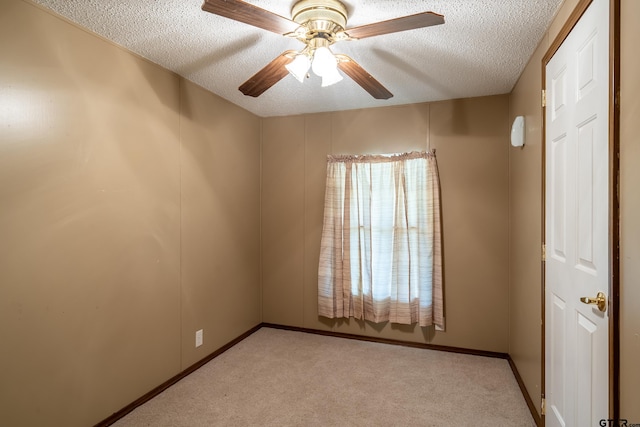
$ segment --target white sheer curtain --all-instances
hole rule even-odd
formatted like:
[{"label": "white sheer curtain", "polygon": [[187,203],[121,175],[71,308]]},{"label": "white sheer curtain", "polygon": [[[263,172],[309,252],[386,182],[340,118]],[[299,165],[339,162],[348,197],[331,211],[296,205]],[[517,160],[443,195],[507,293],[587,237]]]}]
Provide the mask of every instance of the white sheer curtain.
[{"label": "white sheer curtain", "polygon": [[441,237],[439,181],[435,152],[413,152],[399,155],[328,156],[324,219],[319,267],[318,300],[319,315],[330,318],[352,317],[377,322],[429,325],[435,324],[444,328],[442,284]]}]

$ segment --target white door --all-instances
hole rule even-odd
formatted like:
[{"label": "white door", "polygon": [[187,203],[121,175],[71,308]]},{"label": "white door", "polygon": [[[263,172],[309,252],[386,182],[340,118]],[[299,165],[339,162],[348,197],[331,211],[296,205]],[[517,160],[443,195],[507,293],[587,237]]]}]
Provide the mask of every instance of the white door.
[{"label": "white door", "polygon": [[[546,190],[545,333],[545,389],[547,426],[598,426],[601,419],[608,419],[609,371],[608,303],[610,268],[608,260],[609,246],[609,160],[608,155],[609,116],[609,0],[594,0],[546,67]],[[606,303],[602,312],[596,304],[581,302],[581,298],[591,298],[593,303],[600,291],[605,295]]]}]

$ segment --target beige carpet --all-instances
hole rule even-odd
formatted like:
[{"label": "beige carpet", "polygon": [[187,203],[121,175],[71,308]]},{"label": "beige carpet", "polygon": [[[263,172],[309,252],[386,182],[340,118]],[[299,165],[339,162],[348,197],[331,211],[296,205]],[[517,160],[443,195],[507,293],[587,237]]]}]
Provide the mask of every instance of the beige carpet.
[{"label": "beige carpet", "polygon": [[116,423],[116,427],[135,426],[358,426],[520,426],[535,427],[534,423],[515,379],[506,360],[374,343],[266,328],[262,328],[238,344],[144,405],[138,408]]}]

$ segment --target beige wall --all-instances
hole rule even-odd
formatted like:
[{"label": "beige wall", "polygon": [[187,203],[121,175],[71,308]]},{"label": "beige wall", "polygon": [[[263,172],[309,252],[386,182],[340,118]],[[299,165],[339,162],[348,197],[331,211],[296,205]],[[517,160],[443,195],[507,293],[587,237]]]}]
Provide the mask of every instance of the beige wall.
[{"label": "beige wall", "polygon": [[[502,352],[507,352],[508,302],[508,240],[506,223],[508,219],[508,96],[495,96],[406,106],[263,119],[262,149],[263,321],[273,323],[396,339]],[[352,320],[331,321],[317,316],[317,271],[321,232],[327,154],[389,153],[429,149],[436,148],[442,186],[444,235],[446,333],[415,326],[380,325]]]},{"label": "beige wall", "polygon": [[[520,78],[511,95],[510,102],[510,120],[519,115],[525,115],[527,132],[526,146],[521,149],[511,149],[509,154],[510,220],[510,320],[509,351],[528,390],[539,410],[539,402],[541,379],[541,268],[540,257],[542,209],[541,174],[542,150],[542,122],[540,102],[542,58],[577,4],[578,0],[566,0]],[[622,0],[622,53],[621,160],[621,276],[622,286],[621,313],[621,415],[634,423],[640,422],[640,393],[637,386],[640,382],[640,366],[637,362],[640,348],[640,317],[638,309],[640,298],[635,281],[640,274],[636,260],[640,257],[638,211],[640,204],[635,184],[639,179],[636,166],[640,160],[636,132],[632,127],[640,112],[637,100],[640,89],[637,78],[640,68],[636,53],[637,42],[640,37],[637,22],[640,15],[640,4],[634,0]]]},{"label": "beige wall", "polygon": [[[182,369],[186,368],[260,323],[260,288],[259,255],[260,169],[260,121],[257,117],[195,85],[181,80],[180,136],[181,158],[181,260],[182,274],[180,303],[182,312]],[[194,345],[195,330],[204,329],[204,345],[196,349]]]},{"label": "beige wall", "polygon": [[640,3],[636,0],[622,0],[621,5],[621,119],[620,156],[621,232],[620,264],[621,268],[621,298],[620,302],[621,344],[621,417],[628,419],[630,423],[640,423],[640,241],[640,192],[638,188],[640,181],[640,140],[636,127],[640,113],[640,60],[638,56],[638,42],[640,38]]},{"label": "beige wall", "polygon": [[[542,129],[540,95],[541,85],[541,71],[540,65],[545,49],[538,48],[534,54],[511,95],[510,106],[510,114],[511,122],[518,115],[525,116],[525,146],[521,148],[510,148],[509,153],[509,274],[510,291],[509,298],[510,315],[509,324],[509,353],[514,361],[532,399],[539,412],[542,392],[541,385],[541,289],[542,277],[541,254],[542,230]],[[546,45],[547,35],[542,43]]]},{"label": "beige wall", "polygon": [[[1,0],[0,9],[0,255],[0,426],[90,426],[115,412],[223,344],[259,323],[259,161],[260,119],[155,66],[28,3],[18,0]],[[204,328],[205,345],[194,350],[194,330]]]}]

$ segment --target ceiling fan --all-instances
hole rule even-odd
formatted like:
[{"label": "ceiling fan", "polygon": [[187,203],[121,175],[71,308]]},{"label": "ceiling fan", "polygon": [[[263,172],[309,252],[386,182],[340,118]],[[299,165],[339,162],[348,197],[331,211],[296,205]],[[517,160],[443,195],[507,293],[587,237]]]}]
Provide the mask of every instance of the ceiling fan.
[{"label": "ceiling fan", "polygon": [[281,54],[241,85],[239,89],[244,95],[258,97],[290,73],[302,83],[310,68],[322,79],[322,86],[328,86],[342,80],[338,69],[348,76],[376,99],[389,99],[394,95],[351,58],[342,54],[333,54],[329,47],[339,41],[352,40],[443,24],[444,16],[431,12],[425,12],[352,28],[346,28],[348,15],[346,7],[338,0],[299,0],[292,8],[292,19],[288,19],[269,11],[240,0],[205,0],[202,10],[289,37],[295,38],[306,45],[301,51],[287,50]]}]

